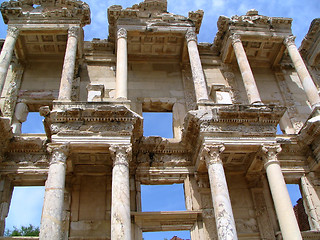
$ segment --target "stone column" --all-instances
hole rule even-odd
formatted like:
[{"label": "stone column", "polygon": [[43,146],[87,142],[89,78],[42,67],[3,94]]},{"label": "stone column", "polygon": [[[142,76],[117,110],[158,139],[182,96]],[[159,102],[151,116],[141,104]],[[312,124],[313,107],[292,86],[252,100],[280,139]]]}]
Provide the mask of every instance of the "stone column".
[{"label": "stone column", "polygon": [[239,35],[237,34],[232,34],[230,37],[232,41],[232,43],[236,57],[242,77],[245,89],[246,89],[247,96],[250,104],[260,104],[262,103],[254,77],[248,60],[244,49]]},{"label": "stone column", "polygon": [[28,107],[25,103],[17,103],[15,109],[15,111],[12,122],[12,130],[13,134],[17,135],[21,134],[21,131],[22,123],[26,121],[27,117],[29,112]]},{"label": "stone column", "polygon": [[287,48],[289,54],[303,86],[306,93],[307,97],[311,105],[313,109],[315,106],[320,104],[320,99],[317,88],[314,83],[309,73],[299,52],[294,42],[295,38],[294,36],[289,36],[284,39],[284,43]]},{"label": "stone column", "polygon": [[116,77],[116,98],[119,99],[127,99],[127,77],[128,73],[127,64],[128,66],[127,57],[127,33],[126,29],[122,28],[120,28],[117,33],[117,56]]},{"label": "stone column", "polygon": [[131,240],[131,225],[130,202],[130,196],[129,173],[129,164],[131,156],[131,145],[113,145],[109,148],[113,159],[112,181],[111,214],[111,240]]},{"label": "stone column", "polygon": [[58,100],[61,101],[71,101],[72,90],[72,86],[74,78],[75,64],[76,60],[77,46],[80,28],[73,26],[75,27],[70,27],[68,31],[68,37],[65,55],[64,60],[63,69],[62,71],[60,87]]},{"label": "stone column", "polygon": [[237,240],[237,236],[235,223],[233,215],[231,203],[229,195],[228,188],[221,158],[220,157],[221,152],[224,150],[224,146],[220,144],[216,144],[214,145],[205,145],[202,152],[202,156],[204,157],[208,170],[208,172],[213,203],[217,230],[219,240],[224,240],[228,239]]},{"label": "stone column", "polygon": [[7,35],[3,46],[1,51],[0,58],[0,97],[1,95],[6,78],[9,66],[12,59],[14,47],[19,34],[19,29],[16,27],[9,26],[7,31]]},{"label": "stone column", "polygon": [[294,213],[292,205],[283,175],[281,169],[280,164],[277,158],[277,154],[281,151],[280,145],[265,145],[261,148],[264,153],[264,165],[266,172],[272,196],[274,204],[280,227],[282,235],[284,240],[300,240],[302,239],[298,224]]},{"label": "stone column", "polygon": [[40,233],[39,240],[55,240],[62,239],[63,219],[64,190],[65,188],[66,161],[68,153],[69,147],[68,143],[65,145],[51,145],[47,148],[52,154],[51,160],[49,168],[48,176],[45,187],[45,192],[44,201],[41,220]]},{"label": "stone column", "polygon": [[188,30],[185,36],[186,38],[188,51],[192,74],[194,85],[196,97],[197,102],[205,101],[209,99],[208,96],[207,84],[206,83],[205,78],[202,67],[200,56],[198,51],[197,42],[197,38],[196,33],[192,30]]}]

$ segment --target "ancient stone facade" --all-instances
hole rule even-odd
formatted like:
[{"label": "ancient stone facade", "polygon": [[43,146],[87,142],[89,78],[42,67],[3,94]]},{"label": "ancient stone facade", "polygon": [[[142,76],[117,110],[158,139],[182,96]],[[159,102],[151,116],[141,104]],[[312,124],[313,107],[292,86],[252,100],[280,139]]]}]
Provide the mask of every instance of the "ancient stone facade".
[{"label": "ancient stone facade", "polygon": [[[40,239],[84,239],[141,240],[143,231],[190,230],[192,240],[219,239],[265,240],[280,239],[320,239],[320,115],[319,111],[320,65],[320,20],[314,20],[299,52],[292,36],[290,18],[261,16],[256,10],[249,10],[245,16],[219,17],[218,30],[213,43],[198,44],[197,39],[204,11],[190,12],[188,17],[168,13],[166,0],[146,0],[127,9],[117,5],[108,8],[109,40],[83,41],[83,27],[90,23],[90,8],[85,2],[71,0],[12,0],[1,5],[1,13],[8,27],[7,36],[3,43],[0,59],[0,132],[0,232],[3,233],[14,186],[45,185],[46,190],[42,215]],[[168,184],[184,183],[186,211],[166,212],[141,212],[140,184]],[[143,112],[172,112],[174,138],[143,137]],[[285,183],[299,183],[311,231],[300,232]],[[20,134],[27,113],[39,111],[44,118],[45,135]],[[284,134],[277,134],[278,124]]]}]

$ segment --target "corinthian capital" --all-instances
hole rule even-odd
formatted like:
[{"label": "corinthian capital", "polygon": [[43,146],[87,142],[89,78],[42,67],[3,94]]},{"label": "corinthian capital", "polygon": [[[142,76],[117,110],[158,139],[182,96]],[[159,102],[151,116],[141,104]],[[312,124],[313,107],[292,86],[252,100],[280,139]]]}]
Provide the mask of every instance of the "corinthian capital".
[{"label": "corinthian capital", "polygon": [[221,154],[224,150],[225,148],[223,144],[212,144],[208,145],[206,144],[203,148],[202,150],[201,157],[203,157],[206,163],[207,167],[212,164],[217,163],[222,163]]},{"label": "corinthian capital", "polygon": [[19,34],[19,30],[20,31],[17,27],[11,26],[9,27],[8,27],[7,31],[7,35],[13,37],[13,38],[17,38]]},{"label": "corinthian capital", "polygon": [[51,159],[50,164],[59,163],[57,162],[65,163],[69,153],[69,143],[65,143],[67,144],[52,144],[48,145],[47,149],[49,153],[53,154],[52,155]]},{"label": "corinthian capital", "polygon": [[278,162],[277,155],[281,152],[282,148],[281,148],[280,144],[273,144],[269,145],[263,145],[261,151],[262,149],[263,154],[263,158],[266,164],[273,162]]},{"label": "corinthian capital", "polygon": [[185,37],[187,41],[187,42],[192,41],[197,41],[197,36],[194,30],[190,30],[190,28],[186,33]]},{"label": "corinthian capital", "polygon": [[109,148],[113,161],[113,165],[123,165],[127,167],[129,166],[129,162],[131,158],[132,149],[131,145],[113,145]]},{"label": "corinthian capital", "polygon": [[234,44],[238,42],[241,42],[241,36],[238,34],[233,33],[232,36],[231,34],[229,38],[232,40],[232,44]]},{"label": "corinthian capital", "polygon": [[117,32],[117,36],[118,40],[119,38],[123,38],[127,39],[127,30],[123,28],[120,28]]},{"label": "corinthian capital", "polygon": [[73,37],[78,38],[79,36],[80,27],[74,26],[72,28],[71,26],[68,30],[68,38]]},{"label": "corinthian capital", "polygon": [[296,37],[292,35],[291,36],[285,37],[284,41],[282,42],[284,43],[286,47],[288,47],[292,45],[295,45],[295,39]]}]

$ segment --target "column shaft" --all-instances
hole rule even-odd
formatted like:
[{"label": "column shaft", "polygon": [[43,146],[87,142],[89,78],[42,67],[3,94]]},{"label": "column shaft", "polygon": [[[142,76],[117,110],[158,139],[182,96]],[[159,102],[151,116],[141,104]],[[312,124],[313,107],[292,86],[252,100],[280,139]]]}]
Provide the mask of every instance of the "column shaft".
[{"label": "column shaft", "polygon": [[66,50],[65,54],[63,67],[60,86],[59,95],[58,99],[61,101],[71,101],[72,90],[72,86],[74,77],[75,65],[76,59],[77,47],[79,31],[79,27],[71,27],[68,31],[68,37]]},{"label": "column shaft", "polygon": [[246,89],[247,96],[250,104],[259,103],[261,103],[261,99],[251,68],[244,49],[239,35],[233,34],[231,37],[234,50],[239,67],[242,77],[245,89]]},{"label": "column shaft", "polygon": [[273,200],[281,231],[284,240],[302,240],[300,230],[295,216],[290,198],[283,175],[281,169],[280,164],[276,156],[281,150],[280,146],[263,146],[262,150],[266,153],[265,158],[265,167],[268,180]]},{"label": "column shaft", "polygon": [[117,58],[116,79],[116,98],[125,99],[127,99],[127,77],[128,73],[127,64],[128,66],[127,57],[127,31],[123,28],[122,28],[118,30],[117,35],[118,38],[117,43]]},{"label": "column shaft", "polygon": [[130,196],[129,173],[129,161],[131,150],[131,146],[122,146],[118,145],[110,147],[110,151],[114,154],[113,158],[114,164],[112,172],[112,194],[111,217],[111,240],[131,240],[131,225],[130,202]]},{"label": "column shaft", "polygon": [[64,194],[65,185],[66,163],[68,149],[68,145],[61,145],[59,146],[50,146],[48,149],[52,151],[52,157],[49,169],[48,176],[46,183],[44,201],[41,220],[40,233],[39,240],[55,240],[62,239],[62,224],[63,216]]},{"label": "column shaft", "polygon": [[205,79],[205,78],[202,67],[200,56],[198,51],[196,35],[194,31],[188,31],[186,34],[187,45],[192,74],[195,90],[196,98],[197,102],[210,99],[208,97],[208,95],[207,85]]},{"label": "column shaft", "polygon": [[287,49],[295,68],[302,84],[306,93],[308,100],[309,100],[312,107],[320,103],[320,99],[317,88],[314,83],[309,73],[299,52],[294,42],[294,36],[289,36],[291,37],[287,37],[284,41],[285,46],[286,45]]},{"label": "column shaft", "polygon": [[18,28],[14,27],[8,27],[7,34],[4,44],[1,51],[0,58],[0,97],[2,92],[6,78],[9,66],[12,59],[14,47],[19,34],[19,32]]},{"label": "column shaft", "polygon": [[218,235],[218,240],[224,240],[228,239],[233,240],[238,240],[237,236],[235,223],[233,215],[232,208],[227,185],[226,179],[220,154],[225,148],[221,145],[212,145],[210,146],[205,146],[203,151],[207,166],[213,203],[216,223]]}]

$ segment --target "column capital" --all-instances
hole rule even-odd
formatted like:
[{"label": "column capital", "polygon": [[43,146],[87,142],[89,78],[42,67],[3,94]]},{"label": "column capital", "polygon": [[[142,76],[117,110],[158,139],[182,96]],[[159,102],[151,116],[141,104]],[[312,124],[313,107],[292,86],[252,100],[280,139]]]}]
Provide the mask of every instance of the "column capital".
[{"label": "column capital", "polygon": [[17,38],[19,34],[20,31],[19,28],[18,28],[14,26],[9,26],[7,30],[7,35],[13,37],[13,38]]},{"label": "column capital", "polygon": [[267,145],[262,145],[262,148],[261,148],[263,155],[264,162],[264,166],[266,167],[272,163],[276,163],[279,164],[279,162],[277,158],[278,153],[280,153],[282,149],[280,145],[281,144],[271,144],[269,145],[265,144]]},{"label": "column capital", "polygon": [[127,144],[126,145],[122,145],[118,144],[120,145],[111,145],[109,148],[113,162],[113,166],[118,165],[123,165],[128,167],[132,152],[132,148],[131,145]]},{"label": "column capital", "polygon": [[231,34],[229,38],[230,38],[232,42],[232,46],[233,45],[238,42],[242,43],[241,42],[241,36],[238,34],[235,33]]},{"label": "column capital", "polygon": [[192,41],[197,41],[197,36],[194,30],[188,29],[188,30],[185,35],[185,37],[187,41],[187,42]]},{"label": "column capital", "polygon": [[73,26],[69,28],[68,31],[68,38],[73,37],[78,38],[79,36],[80,27],[76,26]]},{"label": "column capital", "polygon": [[212,164],[217,163],[222,163],[222,160],[220,156],[223,151],[225,150],[225,146],[222,144],[205,144],[202,150],[201,157],[203,157],[206,163],[207,167]]},{"label": "column capital", "polygon": [[68,143],[64,144],[50,144],[47,146],[47,150],[51,155],[52,153],[52,159],[51,157],[50,165],[56,163],[60,162],[65,163],[68,155],[69,154],[70,144]]},{"label": "column capital", "polygon": [[288,36],[284,38],[283,42],[286,47],[288,47],[292,45],[295,45],[295,39],[296,37],[292,35],[290,36]]},{"label": "column capital", "polygon": [[127,38],[127,30],[124,28],[120,28],[119,30],[118,28],[117,35],[117,39],[122,38],[128,39]]}]

